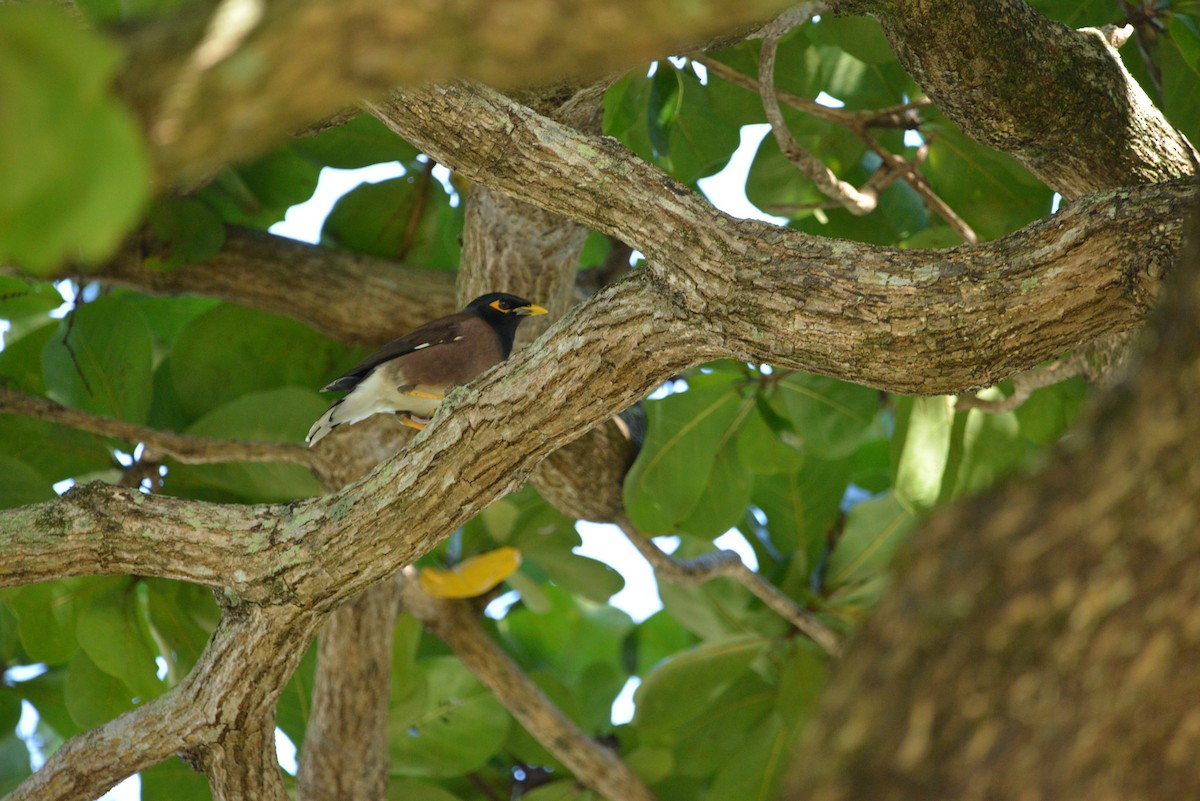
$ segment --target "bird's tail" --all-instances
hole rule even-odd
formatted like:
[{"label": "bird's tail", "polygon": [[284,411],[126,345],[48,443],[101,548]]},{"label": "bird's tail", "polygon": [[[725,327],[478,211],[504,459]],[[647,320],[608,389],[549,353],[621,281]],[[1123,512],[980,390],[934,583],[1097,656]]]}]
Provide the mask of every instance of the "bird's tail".
[{"label": "bird's tail", "polygon": [[312,447],[345,420],[334,420],[334,416],[335,412],[342,403],[342,400],[338,400],[331,405],[312,426],[306,437],[306,441],[309,447]]}]

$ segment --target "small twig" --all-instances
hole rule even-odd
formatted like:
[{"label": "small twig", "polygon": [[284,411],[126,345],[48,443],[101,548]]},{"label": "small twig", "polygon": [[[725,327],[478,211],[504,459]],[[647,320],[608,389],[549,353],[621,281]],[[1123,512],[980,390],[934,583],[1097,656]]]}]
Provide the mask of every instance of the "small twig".
[{"label": "small twig", "polygon": [[989,413],[1001,413],[1013,411],[1026,401],[1034,391],[1055,384],[1086,372],[1087,367],[1085,354],[1078,353],[1044,367],[1034,369],[1013,377],[1014,392],[1011,396],[998,400],[987,400],[975,395],[957,395],[955,406],[956,410],[977,410]]},{"label": "small twig", "polygon": [[188,464],[203,464],[237,462],[283,462],[301,465],[313,469],[321,469],[323,462],[315,452],[300,444],[233,440],[220,440],[166,432],[67,407],[50,400],[0,387],[0,413],[18,414],[60,424],[91,433],[144,444],[148,450],[164,454]]},{"label": "small twig", "polygon": [[[765,113],[781,151],[787,159],[812,181],[823,194],[841,203],[852,215],[866,215],[876,208],[879,194],[874,188],[866,187],[861,191],[847,182],[841,180],[821,161],[801,147],[786,125],[775,91],[773,75],[778,45],[787,28],[772,24],[763,40],[759,66],[759,88]],[[796,19],[795,15],[790,15],[789,21]],[[796,24],[806,21],[806,16]]]},{"label": "small twig", "polygon": [[75,323],[78,306],[79,294],[83,289],[77,285],[77,290],[71,311],[67,316],[66,329],[63,336],[62,344],[69,354],[77,374],[82,382],[89,397],[94,397],[94,392],[82,368],[75,351],[69,340]]},{"label": "small twig", "polygon": [[662,551],[649,539],[636,530],[628,519],[614,521],[629,540],[650,563],[657,575],[670,582],[684,584],[699,584],[720,576],[730,577],[738,581],[770,608],[832,656],[839,656],[841,649],[839,638],[810,612],[804,609],[757,573],[749,569],[735,552],[726,550],[705,554],[685,561],[676,559]]}]

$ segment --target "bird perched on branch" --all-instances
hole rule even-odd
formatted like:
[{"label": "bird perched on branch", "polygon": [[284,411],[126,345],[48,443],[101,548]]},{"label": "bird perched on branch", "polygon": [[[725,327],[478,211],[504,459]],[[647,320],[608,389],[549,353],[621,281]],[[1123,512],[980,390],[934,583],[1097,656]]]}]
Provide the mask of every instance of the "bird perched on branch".
[{"label": "bird perched on branch", "polygon": [[545,314],[547,310],[524,299],[507,293],[491,293],[476,298],[458,313],[434,320],[391,342],[359,363],[343,376],[323,387],[322,391],[348,391],[347,395],[335,402],[313,425],[305,439],[311,447],[339,425],[356,423],[376,413],[406,413],[403,424],[422,429],[435,411],[449,387],[468,382],[483,371],[507,358],[511,352],[517,327],[526,316]]}]

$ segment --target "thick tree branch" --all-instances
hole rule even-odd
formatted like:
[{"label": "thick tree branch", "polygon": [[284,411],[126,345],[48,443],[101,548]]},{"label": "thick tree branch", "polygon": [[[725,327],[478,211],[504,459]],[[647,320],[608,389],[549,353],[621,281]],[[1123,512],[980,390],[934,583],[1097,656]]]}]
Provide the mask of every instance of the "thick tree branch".
[{"label": "thick tree branch", "polygon": [[1164,295],[1163,311],[1145,339],[1152,351],[1132,379],[1112,389],[1037,477],[1012,481],[933,518],[910,544],[897,570],[896,585],[857,636],[796,753],[786,798],[801,801],[908,801],[914,798],[1152,799],[1195,796],[1200,790],[1195,764],[1200,744],[1194,705],[1180,701],[1200,694],[1200,640],[1195,633],[1195,611],[1200,602],[1200,540],[1195,536],[1200,479],[1195,456],[1200,437],[1200,219],[1197,214],[1193,251]]},{"label": "thick tree branch", "polygon": [[300,756],[298,797],[303,801],[372,801],[386,797],[388,769],[387,748],[387,700],[390,690],[392,646],[400,590],[395,582],[383,582],[369,589],[331,615],[319,638],[318,665],[310,715]]},{"label": "thick tree branch", "polygon": [[968,135],[1018,158],[1048,185],[1070,200],[1101,189],[1169,180],[1195,173],[1198,162],[1195,149],[1163,116],[1124,67],[1118,55],[1098,30],[1073,31],[1044,17],[1020,0],[980,0],[968,3],[951,0],[850,0],[837,4],[839,11],[868,11],[878,18],[902,63],[943,112],[961,126]]},{"label": "thick tree branch", "polygon": [[165,271],[146,268],[145,257],[161,254],[161,247],[147,235],[132,239],[112,261],[88,273],[88,277],[151,294],[199,294],[295,318],[328,335],[350,344],[380,344],[422,323],[457,310],[454,294],[455,272],[428,270],[366,255],[301,242],[250,229],[228,227],[222,251],[206,262]]},{"label": "thick tree branch", "polygon": [[311,0],[254,6],[244,28],[222,25],[213,1],[186,5],[174,15],[124,37],[130,53],[121,87],[124,96],[144,122],[162,183],[202,176],[225,163],[262,151],[274,140],[336,112],[364,96],[375,96],[396,85],[424,83],[459,76],[483,78],[506,88],[606,75],[667,54],[693,49],[710,38],[769,18],[787,6],[787,0],[712,0],[647,4],[638,1],[562,3],[551,0],[468,0],[415,6],[367,0]]},{"label": "thick tree branch", "polygon": [[[995,242],[945,251],[901,251],[830,241],[760,223],[732,219],[611,140],[581,136],[481,86],[459,85],[399,92],[371,110],[401,134],[468,177],[570,217],[625,241],[647,254],[652,278],[735,356],[804,369],[899,392],[932,393],[989,385],[1107,332],[1125,330],[1143,319],[1153,300],[1154,290],[1178,245],[1180,225],[1193,190],[1182,184],[1124,191],[1093,199]],[[1110,225],[1114,213],[1125,218],[1119,226]]]},{"label": "thick tree branch", "polygon": [[81,430],[134,443],[142,443],[157,456],[167,455],[187,464],[205,464],[235,462],[283,462],[316,469],[322,465],[321,455],[299,444],[255,441],[220,440],[166,432],[71,408],[45,398],[24,394],[0,387],[0,414],[15,414],[57,423]]},{"label": "thick tree branch", "polygon": [[[245,798],[282,799],[273,742],[275,702],[307,646],[318,618],[294,607],[266,607],[239,605],[228,608],[201,658],[183,682],[164,695],[97,728],[71,738],[8,797],[9,801],[91,801],[131,774],[154,765],[176,752],[209,775],[215,797],[223,801]],[[247,737],[265,737],[270,733],[270,750],[254,745],[255,751],[241,752],[248,744]],[[236,795],[245,787],[255,790],[251,795]]]},{"label": "thick tree branch", "polygon": [[424,592],[411,569],[397,576],[404,608],[420,620],[431,632],[440,637],[483,684],[489,688],[519,723],[558,759],[572,771],[576,779],[606,798],[634,801],[653,801],[654,796],[616,754],[590,738],[555,706],[504,650],[493,641],[478,622],[477,613],[467,602],[435,599]]}]

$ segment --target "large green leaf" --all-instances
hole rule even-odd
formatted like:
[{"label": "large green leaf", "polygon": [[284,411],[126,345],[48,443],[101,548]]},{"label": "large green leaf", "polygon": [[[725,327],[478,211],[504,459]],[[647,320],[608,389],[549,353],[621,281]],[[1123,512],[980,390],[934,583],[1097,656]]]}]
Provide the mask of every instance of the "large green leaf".
[{"label": "large green leaf", "polygon": [[18,619],[21,642],[27,655],[34,661],[55,665],[68,661],[78,650],[79,645],[76,636],[76,622],[78,609],[76,601],[81,580],[64,580],[34,584],[5,590],[2,596]]},{"label": "large green leaf", "polygon": [[693,646],[697,643],[697,636],[684,627],[673,617],[664,611],[658,611],[642,622],[636,629],[634,644],[636,649],[635,672],[639,675],[645,675],[661,662],[675,654]]},{"label": "large green leaf", "polygon": [[710,705],[730,683],[736,680],[766,649],[769,640],[757,635],[745,635],[703,643],[663,662],[645,677],[635,694],[636,713],[634,721],[644,736],[672,738],[676,727],[707,712]]},{"label": "large green leaf", "polygon": [[0,508],[13,508],[52,499],[56,496],[50,482],[30,466],[21,461],[0,455],[0,476],[4,476],[0,483]]},{"label": "large green leaf", "polygon": [[[0,794],[7,794],[31,774],[29,751],[26,743],[17,737],[12,727],[6,727],[0,730]],[[17,699],[17,709],[19,715],[20,703]]]},{"label": "large green leaf", "polygon": [[529,668],[550,670],[570,686],[578,682],[589,665],[600,662],[620,669],[622,645],[633,625],[627,614],[615,608],[591,603],[570,594],[564,589],[551,585],[543,588],[552,603],[551,609],[540,614],[525,608],[515,608],[498,624],[498,628],[521,663]]},{"label": "large green leaf", "polygon": [[[737,439],[730,435],[715,456],[708,486],[689,516],[678,524],[679,530],[701,538],[715,538],[736,525],[743,517],[750,498],[753,486],[753,477],[738,454]],[[739,418],[735,418],[732,426],[737,427],[740,419],[751,410],[751,405],[744,403]]]},{"label": "large green leaf", "polygon": [[796,373],[786,377],[778,383],[778,390],[796,430],[810,453],[819,458],[836,459],[850,455],[858,446],[871,426],[879,406],[879,397],[876,390],[827,377],[804,373]]},{"label": "large green leaf", "polygon": [[54,399],[76,408],[137,423],[145,422],[150,407],[153,345],[149,329],[137,309],[118,298],[105,297],[77,307],[60,325],[57,333],[44,347],[42,360],[47,394]]},{"label": "large green leaf", "polygon": [[1083,408],[1088,392],[1088,384],[1080,376],[1067,381],[1037,390],[1014,411],[1022,436],[1037,445],[1048,446],[1054,443],[1078,417]]},{"label": "large green leaf", "polygon": [[76,621],[76,634],[81,648],[99,669],[123,681],[134,696],[145,702],[164,692],[166,686],[157,676],[156,658],[158,654],[139,602],[136,581],[123,577],[96,578],[96,586],[88,595],[86,603],[80,605]]},{"label": "large green leaf", "polygon": [[77,725],[85,729],[103,724],[134,707],[133,694],[121,680],[103,671],[83,652],[76,654],[67,667],[63,696],[66,708]]},{"label": "large green leaf", "polygon": [[1053,194],[1013,158],[976,142],[965,135],[954,123],[939,115],[933,118],[927,127],[929,134],[936,133],[929,144],[928,157],[922,169],[932,187],[950,207],[956,209],[983,239],[992,239],[1015,230],[1032,221],[1047,215]]},{"label": "large green leaf", "polygon": [[[213,438],[262,441],[301,442],[305,433],[327,405],[315,392],[297,387],[283,387],[259,392],[250,392],[211,411],[185,430],[188,434]],[[299,464],[232,462],[227,464],[199,465],[178,464],[171,467],[165,485],[171,493],[184,492],[191,488],[202,487],[226,491],[256,502],[284,501],[319,494],[320,486],[310,472]]]},{"label": "large green leaf", "polygon": [[712,786],[712,798],[717,799],[737,799],[741,801],[767,801],[776,797],[780,778],[790,756],[794,738],[778,713],[773,712],[743,738],[734,743],[730,755],[723,768],[717,773]]},{"label": "large green leaf", "polygon": [[388,781],[387,797],[389,801],[463,801],[460,797],[432,783],[409,778],[393,778]]},{"label": "large green leaf", "polygon": [[337,370],[344,362],[344,348],[294,320],[230,305],[222,305],[200,315],[180,333],[170,358],[170,376],[184,411],[195,419],[247,393],[287,386],[318,388],[336,376]]},{"label": "large green leaf", "polygon": [[[444,187],[436,180],[422,180],[414,170],[403,177],[361,185],[338,200],[322,228],[322,241],[344,248],[387,258],[398,258],[402,253],[406,263],[441,269],[457,266],[460,250],[458,241],[463,225],[463,207],[450,207]],[[414,228],[413,217],[418,214]]]},{"label": "large green leaf", "polygon": [[507,735],[510,719],[500,702],[454,657],[436,657],[421,662],[429,685],[428,703],[416,719],[397,720],[394,716],[390,721],[389,751],[391,770],[399,775],[420,776],[444,776],[457,775],[478,768],[499,749]]},{"label": "large green leaf", "polygon": [[[713,776],[732,756],[731,744],[740,742],[760,726],[773,707],[774,691],[768,682],[752,670],[742,670],[698,715],[678,725],[666,740],[670,745],[677,771],[685,775],[698,776]],[[703,703],[704,697],[698,696],[694,703]]]},{"label": "large green leaf", "polygon": [[140,772],[141,788],[141,801],[209,801],[212,797],[207,779],[204,774],[195,769],[176,756],[171,756],[166,761]]},{"label": "large green leaf", "polygon": [[767,529],[772,543],[778,552],[786,554],[796,553],[812,564],[838,514],[839,506],[845,494],[850,466],[846,460],[828,461],[815,459],[808,459],[798,471],[756,476],[753,501],[767,517]]},{"label": "large green leaf", "polygon": [[[12,276],[0,275],[0,318],[18,323],[32,317],[44,322],[48,313],[62,305],[62,296],[52,283]],[[11,340],[11,335],[6,335],[6,340]]]},{"label": "large green leaf", "polygon": [[834,587],[868,580],[881,574],[887,567],[895,550],[915,528],[915,518],[903,508],[893,494],[858,504],[848,513],[845,528],[829,561],[827,583]]},{"label": "large green leaf", "polygon": [[715,457],[724,439],[732,435],[744,402],[736,387],[737,377],[723,373],[697,374],[689,380],[689,390],[646,404],[649,427],[646,442],[625,483],[625,505],[635,526],[647,534],[668,534],[696,508],[709,482]]},{"label": "large green leaf", "polygon": [[219,611],[210,590],[201,586],[155,578],[144,578],[143,582],[148,594],[148,614],[155,638],[163,645],[168,666],[167,681],[172,684],[177,683],[196,663],[218,621]]},{"label": "large green leaf", "polygon": [[4,113],[0,124],[0,236],[0,261],[14,261],[32,272],[46,274],[68,259],[98,261],[111,253],[137,218],[151,186],[144,143],[133,119],[107,90],[121,57],[117,48],[61,11],[47,6],[0,7],[0,97],[4,97]]}]

